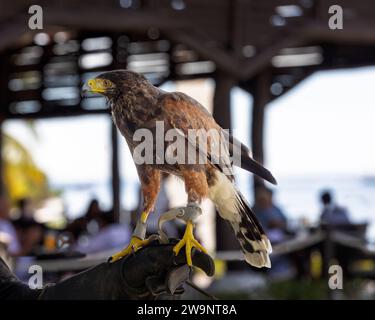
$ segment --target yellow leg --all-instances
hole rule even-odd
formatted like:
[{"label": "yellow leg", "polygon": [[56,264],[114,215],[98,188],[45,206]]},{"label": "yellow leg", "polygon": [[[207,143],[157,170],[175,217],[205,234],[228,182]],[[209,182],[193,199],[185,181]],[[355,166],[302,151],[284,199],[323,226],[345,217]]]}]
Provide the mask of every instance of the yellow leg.
[{"label": "yellow leg", "polygon": [[187,264],[190,266],[194,265],[192,263],[191,251],[193,247],[195,247],[201,251],[207,254],[207,250],[194,238],[193,229],[193,223],[190,221],[188,221],[187,224],[183,238],[174,246],[173,250],[176,256],[185,244],[186,256]]},{"label": "yellow leg", "polygon": [[132,236],[129,244],[126,248],[115,254],[110,258],[110,262],[114,262],[132,253],[133,252],[135,252],[146,245],[150,242],[149,239],[147,239],[143,240],[135,236]]},{"label": "yellow leg", "polygon": [[[141,239],[141,237],[137,236],[133,233],[133,235],[128,246],[119,252],[110,257],[109,262],[114,262],[134,252],[147,245],[150,241],[149,239]],[[140,219],[141,224],[145,224],[148,217],[149,212],[143,212]],[[144,228],[146,227],[145,225]]]},{"label": "yellow leg", "polygon": [[143,213],[142,211],[141,217],[140,219],[142,223],[146,223],[149,213],[149,212],[144,211]]}]

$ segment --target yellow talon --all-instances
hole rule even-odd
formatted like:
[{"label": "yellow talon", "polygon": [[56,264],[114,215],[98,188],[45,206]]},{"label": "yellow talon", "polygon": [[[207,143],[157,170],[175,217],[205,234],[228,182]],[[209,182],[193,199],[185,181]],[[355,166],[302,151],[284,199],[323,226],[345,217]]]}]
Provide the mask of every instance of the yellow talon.
[{"label": "yellow talon", "polygon": [[133,236],[129,244],[126,248],[115,254],[110,258],[110,262],[114,262],[132,253],[132,252],[136,252],[138,250],[142,247],[146,245],[151,241],[148,239],[143,240],[137,237]]},{"label": "yellow talon", "polygon": [[187,264],[190,266],[194,265],[192,263],[191,251],[193,247],[195,247],[201,251],[207,254],[207,250],[194,238],[193,231],[193,224],[190,220],[187,224],[183,238],[174,246],[173,251],[177,256],[179,252],[184,245],[185,245],[186,256]]}]

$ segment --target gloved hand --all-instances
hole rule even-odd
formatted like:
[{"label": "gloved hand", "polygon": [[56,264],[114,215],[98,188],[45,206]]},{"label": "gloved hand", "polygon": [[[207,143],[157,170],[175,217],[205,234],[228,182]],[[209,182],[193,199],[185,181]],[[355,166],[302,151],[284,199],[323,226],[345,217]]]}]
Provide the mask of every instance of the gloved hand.
[{"label": "gloved hand", "polygon": [[34,290],[30,289],[27,285],[23,283],[13,274],[4,261],[0,256],[0,300],[33,300],[37,299],[41,291],[39,290]]},{"label": "gloved hand", "polygon": [[[169,244],[160,244],[156,241],[141,249],[135,253],[125,258],[113,263],[102,263],[86,271],[80,273],[55,285],[48,286],[36,294],[32,293],[27,294],[23,293],[22,297],[28,299],[32,299],[36,298],[45,300],[60,299],[71,299],[75,300],[92,299],[178,299],[184,291],[183,286],[184,282],[189,279],[191,269],[186,263],[185,254],[183,250],[176,258],[172,249],[177,240],[171,240]],[[193,253],[193,265],[202,269],[207,275],[212,276],[214,273],[214,264],[212,258],[196,249]],[[18,282],[19,288],[24,291],[26,289],[23,284]],[[14,293],[11,298],[15,298]]]},{"label": "gloved hand", "polygon": [[[126,258],[124,262],[124,279],[127,284],[128,294],[130,298],[157,299],[169,299],[178,297],[184,292],[183,283],[190,278],[191,269],[186,263],[186,257],[184,249],[176,256],[173,251],[173,246],[179,241],[171,239],[169,244],[161,245],[156,241],[145,248],[135,253],[135,256]],[[193,249],[192,259],[193,265],[203,270],[209,276],[213,276],[214,272],[214,262],[210,256],[200,251]]]}]

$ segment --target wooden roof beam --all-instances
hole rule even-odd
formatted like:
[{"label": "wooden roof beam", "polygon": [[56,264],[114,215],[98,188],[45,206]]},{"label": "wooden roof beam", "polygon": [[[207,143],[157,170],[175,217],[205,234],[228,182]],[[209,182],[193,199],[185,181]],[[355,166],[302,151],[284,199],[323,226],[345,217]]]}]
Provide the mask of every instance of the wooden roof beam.
[{"label": "wooden roof beam", "polygon": [[323,23],[313,22],[304,27],[303,34],[311,41],[315,41],[326,42],[334,44],[340,44],[363,45],[375,45],[375,24],[372,22],[366,22],[346,23],[343,30],[333,30],[329,29],[327,25]]},{"label": "wooden roof beam", "polygon": [[[217,68],[240,80],[245,80],[253,77],[269,65],[271,60],[282,48],[305,45],[316,42],[363,44],[375,44],[375,26],[367,23],[346,24],[344,30],[330,30],[325,23],[307,22],[303,27],[287,29],[275,44],[271,45],[253,57],[245,60],[238,56],[238,44],[236,49],[237,55],[231,50],[212,44],[204,33],[189,22],[183,19],[172,19],[161,12],[141,11],[125,11],[109,9],[101,9],[101,18],[97,19],[97,10],[87,8],[71,10],[63,10],[46,6],[44,9],[45,25],[52,26],[63,26],[71,28],[91,30],[126,31],[133,30],[144,31],[151,27],[158,27],[173,41],[183,43],[195,50],[201,57],[215,62]],[[23,14],[17,17],[3,26],[2,36],[0,40],[0,50],[9,46],[24,33],[28,31],[27,26],[27,15]]]},{"label": "wooden roof beam", "polygon": [[[72,9],[61,9],[48,6],[44,8],[45,25],[59,25],[79,29],[112,31],[125,32],[130,30],[135,31],[147,31],[150,27],[154,27],[162,29],[174,28],[186,26],[186,24],[183,19],[170,19],[170,16],[165,15],[164,13],[152,11],[129,11],[118,9],[114,9],[100,8],[92,9],[85,7]],[[100,10],[100,15],[98,18],[98,10]]]},{"label": "wooden roof beam", "polygon": [[12,19],[2,23],[0,26],[1,33],[0,42],[0,52],[12,46],[15,42],[19,40],[21,36],[31,30],[27,29],[27,25],[28,17],[24,14],[20,14]]}]

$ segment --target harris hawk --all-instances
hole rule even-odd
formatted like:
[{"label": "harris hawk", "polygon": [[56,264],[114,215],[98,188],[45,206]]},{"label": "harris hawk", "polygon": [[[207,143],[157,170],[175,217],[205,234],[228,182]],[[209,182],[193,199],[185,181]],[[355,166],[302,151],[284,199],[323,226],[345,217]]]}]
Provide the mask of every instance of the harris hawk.
[{"label": "harris hawk", "polygon": [[[155,135],[157,124],[162,122],[164,133],[170,129],[174,129],[182,139],[185,145],[193,145],[199,159],[203,156],[206,161],[187,162],[185,158],[178,162],[159,161],[157,150],[152,156],[152,161],[141,163],[135,161],[144,200],[142,213],[129,245],[125,249],[110,258],[113,262],[148,244],[149,240],[139,233],[138,226],[145,226],[149,214],[153,211],[161,183],[161,172],[166,172],[180,177],[184,182],[189,205],[199,206],[204,199],[209,198],[215,205],[221,217],[230,223],[242,249],[246,261],[251,265],[257,267],[271,267],[269,255],[272,249],[269,241],[262,227],[245,199],[235,185],[232,173],[232,165],[228,160],[228,152],[234,151],[235,145],[239,146],[240,166],[249,171],[276,185],[276,180],[268,170],[251,158],[250,150],[220,127],[209,112],[198,102],[186,94],[179,92],[166,92],[152,85],[143,75],[127,70],[115,70],[100,74],[95,78],[88,80],[84,86],[83,91],[100,94],[106,97],[114,122],[125,139],[135,160],[136,149],[142,141],[134,138],[138,129],[147,129]],[[189,138],[188,132],[193,129],[216,130],[229,138],[226,147],[227,153],[223,156],[215,151],[213,147],[199,148]],[[206,253],[205,249],[193,236],[194,221],[189,220],[187,224],[184,236],[173,248],[176,255],[185,246],[187,263],[192,266],[191,249],[194,247]],[[151,151],[156,147],[154,138]]]}]

